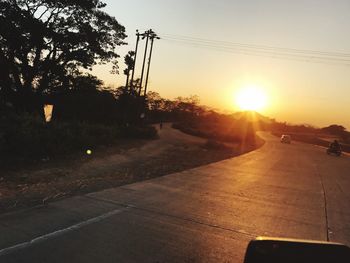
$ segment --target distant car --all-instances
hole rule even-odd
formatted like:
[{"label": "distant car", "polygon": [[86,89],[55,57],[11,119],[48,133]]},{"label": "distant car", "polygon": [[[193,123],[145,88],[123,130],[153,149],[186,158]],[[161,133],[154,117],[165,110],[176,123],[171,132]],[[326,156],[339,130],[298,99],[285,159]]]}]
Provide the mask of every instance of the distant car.
[{"label": "distant car", "polygon": [[291,136],[289,135],[282,135],[280,140],[282,144],[283,143],[287,143],[290,144],[291,142]]}]

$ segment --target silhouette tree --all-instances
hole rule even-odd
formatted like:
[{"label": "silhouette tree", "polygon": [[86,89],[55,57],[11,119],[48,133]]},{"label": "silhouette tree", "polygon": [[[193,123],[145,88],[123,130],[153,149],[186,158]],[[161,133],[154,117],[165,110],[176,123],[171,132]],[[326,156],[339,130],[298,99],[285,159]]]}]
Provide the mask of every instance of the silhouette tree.
[{"label": "silhouette tree", "polygon": [[126,76],[126,83],[125,87],[127,88],[129,87],[129,83],[130,73],[133,69],[134,65],[134,59],[135,53],[134,51],[130,51],[126,54],[124,58],[124,62],[126,66],[125,70],[124,68],[124,73]]},{"label": "silhouette tree", "polygon": [[90,74],[86,74],[82,75],[79,75],[72,78],[71,79],[72,86],[71,90],[76,91],[90,91],[94,92],[100,90],[102,90],[103,84],[103,82],[95,76],[94,76]]},{"label": "silhouette tree", "polygon": [[17,107],[30,112],[38,102],[35,95],[49,94],[52,90],[72,85],[72,76],[77,76],[81,74],[81,69],[91,70],[94,65],[109,62],[113,63],[113,71],[118,72],[116,47],[124,44],[125,34],[125,29],[115,18],[102,11],[106,4],[98,0],[74,0],[70,1],[64,0],[13,0],[0,2],[0,67],[2,68],[0,76],[0,95],[4,100],[13,102]]},{"label": "silhouette tree", "polygon": [[343,141],[343,142],[348,143],[350,142],[350,132],[346,131],[346,129],[344,126],[340,125],[339,125],[334,124],[327,127],[322,128],[322,130],[329,133],[333,135],[339,136]]},{"label": "silhouette tree", "polygon": [[149,110],[152,111],[158,111],[163,109],[164,100],[160,95],[159,93],[151,91],[150,91],[148,92],[147,93],[147,105]]},{"label": "silhouette tree", "polygon": [[200,103],[199,97],[195,95],[193,95],[189,97],[179,97],[175,98],[176,108],[177,111],[183,114],[185,114],[189,116],[194,116],[199,114],[200,111],[201,113],[201,108],[199,105],[199,101]]},{"label": "silhouette tree", "polygon": [[331,125],[327,127],[322,128],[322,130],[331,133],[329,134],[337,135],[341,135],[345,132],[346,128],[340,125],[332,124],[334,125]]}]

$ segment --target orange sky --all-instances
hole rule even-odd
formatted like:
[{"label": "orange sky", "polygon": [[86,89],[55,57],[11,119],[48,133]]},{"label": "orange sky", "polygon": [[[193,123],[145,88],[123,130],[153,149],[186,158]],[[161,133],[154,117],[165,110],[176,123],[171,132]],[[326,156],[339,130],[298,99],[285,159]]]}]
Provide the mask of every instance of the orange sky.
[{"label": "orange sky", "polygon": [[[135,0],[122,2],[109,0],[105,10],[116,17],[120,23],[126,27],[129,46],[120,48],[121,57],[129,50],[133,50],[135,45],[134,33],[136,29],[144,30],[151,28],[163,38],[155,43],[149,86],[151,90],[159,92],[163,97],[171,98],[196,94],[201,98],[201,103],[225,111],[238,110],[234,97],[237,91],[246,85],[253,85],[261,88],[267,94],[268,104],[262,113],[279,120],[295,123],[308,123],[318,126],[323,126],[338,122],[350,129],[350,78],[350,38],[349,30],[350,20],[350,2],[340,0],[336,2],[320,0],[311,0],[306,2],[276,0],[248,1],[189,1],[151,0],[147,1]],[[263,46],[301,50],[311,50],[310,56],[300,61],[295,56],[275,58],[274,53],[266,55],[259,47],[258,52],[240,52],[223,49],[218,41]],[[104,80],[106,84],[116,86],[124,85],[125,79],[123,75],[117,76],[108,74],[108,66],[95,68],[94,73]],[[318,51],[344,53],[344,63],[331,63],[327,60],[320,63],[312,57],[322,53],[314,53]],[[210,44],[203,46],[202,40],[195,42],[194,38],[208,40]],[[184,41],[178,41],[187,36],[192,39]],[[121,73],[123,68],[122,59],[120,59]],[[141,51],[138,63],[139,68],[141,62]],[[143,42],[139,47],[143,50]],[[137,68],[136,75],[141,71]]]}]

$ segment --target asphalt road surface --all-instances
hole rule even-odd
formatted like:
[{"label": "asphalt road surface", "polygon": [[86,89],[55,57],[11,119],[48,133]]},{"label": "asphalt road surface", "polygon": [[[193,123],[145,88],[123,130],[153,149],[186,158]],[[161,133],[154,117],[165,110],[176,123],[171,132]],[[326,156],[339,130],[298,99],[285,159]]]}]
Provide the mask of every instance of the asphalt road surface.
[{"label": "asphalt road surface", "polygon": [[258,150],[238,157],[190,170],[139,183],[63,200],[44,206],[4,215],[0,217],[0,262],[178,262],[242,262],[248,241],[260,235],[268,236],[337,241],[350,245],[350,158],[346,156],[337,157],[326,155],[324,149],[314,146],[299,143],[281,144],[277,138],[267,134],[261,134],[267,143]]}]

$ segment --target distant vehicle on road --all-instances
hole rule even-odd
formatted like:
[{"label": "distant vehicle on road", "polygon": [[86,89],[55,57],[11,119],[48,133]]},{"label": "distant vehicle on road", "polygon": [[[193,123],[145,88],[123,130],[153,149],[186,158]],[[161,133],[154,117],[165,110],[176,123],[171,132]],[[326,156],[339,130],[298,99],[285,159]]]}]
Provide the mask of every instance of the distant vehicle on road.
[{"label": "distant vehicle on road", "polygon": [[287,143],[290,144],[291,142],[291,136],[289,135],[282,135],[280,140],[282,144],[283,143]]},{"label": "distant vehicle on road", "polygon": [[338,156],[340,156],[342,152],[341,145],[339,144],[337,140],[336,140],[330,144],[326,151],[326,153],[330,155],[330,154],[334,154]]}]

